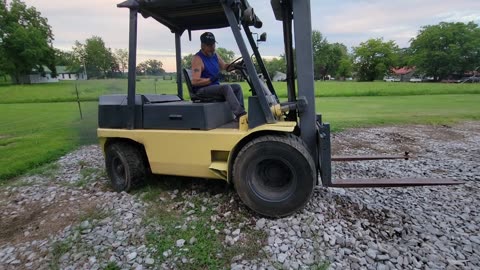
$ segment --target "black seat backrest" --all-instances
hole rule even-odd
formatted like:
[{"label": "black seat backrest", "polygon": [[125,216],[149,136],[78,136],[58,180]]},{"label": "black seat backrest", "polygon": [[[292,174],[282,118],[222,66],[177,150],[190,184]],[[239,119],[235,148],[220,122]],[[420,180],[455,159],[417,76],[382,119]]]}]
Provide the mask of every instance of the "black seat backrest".
[{"label": "black seat backrest", "polygon": [[193,102],[217,102],[226,101],[222,99],[219,99],[221,100],[211,97],[203,97],[198,95],[194,93],[193,88],[191,81],[191,77],[192,73],[191,69],[186,69],[184,68],[182,69],[186,84],[189,91],[190,98],[192,101]]},{"label": "black seat backrest", "polygon": [[192,101],[195,101],[195,99],[198,99],[194,92],[193,91],[193,87],[191,83],[191,71],[189,68],[188,70],[184,68],[182,69],[184,77],[189,93],[190,97]]}]

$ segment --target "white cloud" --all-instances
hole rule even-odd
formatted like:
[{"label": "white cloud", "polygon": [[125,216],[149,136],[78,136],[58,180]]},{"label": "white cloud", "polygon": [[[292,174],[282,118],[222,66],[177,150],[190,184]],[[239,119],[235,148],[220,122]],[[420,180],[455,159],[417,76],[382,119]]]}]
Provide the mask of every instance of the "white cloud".
[{"label": "white cloud", "polygon": [[[408,41],[416,35],[421,26],[427,25],[436,24],[442,21],[462,21],[464,22],[473,20],[479,22],[480,14],[480,1],[470,0],[449,1],[427,0],[423,1],[409,0],[402,1],[366,1],[350,2],[346,5],[338,6],[338,9],[330,10],[330,14],[314,17],[315,25],[321,26],[319,30],[323,32],[325,36],[348,35],[355,38],[347,39],[351,41],[357,40],[357,42],[346,45],[353,46],[369,38],[384,37],[385,40],[395,40],[401,46],[408,46]],[[321,6],[315,7],[321,13]],[[337,40],[341,42],[346,42],[346,40]]]}]

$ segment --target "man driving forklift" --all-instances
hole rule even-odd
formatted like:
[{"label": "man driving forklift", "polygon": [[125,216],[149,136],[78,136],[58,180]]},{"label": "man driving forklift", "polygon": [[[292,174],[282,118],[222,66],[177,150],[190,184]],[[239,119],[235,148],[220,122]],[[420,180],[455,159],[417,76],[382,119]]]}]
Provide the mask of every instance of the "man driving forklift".
[{"label": "man driving forklift", "polygon": [[232,71],[234,67],[230,64],[226,64],[222,58],[217,54],[215,53],[216,45],[216,41],[214,35],[210,32],[205,32],[200,36],[201,44],[201,49],[193,56],[192,63],[192,76],[191,81],[194,93],[199,97],[208,98],[214,98],[223,99],[227,101],[237,121],[242,116],[246,114],[244,107],[243,93],[240,84],[220,84],[219,77],[221,70]]}]

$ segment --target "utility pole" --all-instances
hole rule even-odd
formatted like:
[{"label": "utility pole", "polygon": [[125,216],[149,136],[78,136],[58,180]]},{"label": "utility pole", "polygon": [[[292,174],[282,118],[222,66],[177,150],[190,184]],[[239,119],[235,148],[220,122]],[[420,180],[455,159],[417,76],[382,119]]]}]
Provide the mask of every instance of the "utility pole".
[{"label": "utility pole", "polygon": [[85,61],[85,57],[82,58],[83,62],[83,66],[84,72],[83,78],[86,80],[88,79],[87,74]]}]

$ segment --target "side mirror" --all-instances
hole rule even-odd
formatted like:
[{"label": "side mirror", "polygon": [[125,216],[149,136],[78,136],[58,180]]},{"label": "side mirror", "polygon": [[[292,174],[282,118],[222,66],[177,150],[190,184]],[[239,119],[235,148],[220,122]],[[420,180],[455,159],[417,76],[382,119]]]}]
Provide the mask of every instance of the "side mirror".
[{"label": "side mirror", "polygon": [[267,33],[265,32],[263,33],[262,33],[257,41],[261,42],[265,42],[267,39]]}]

